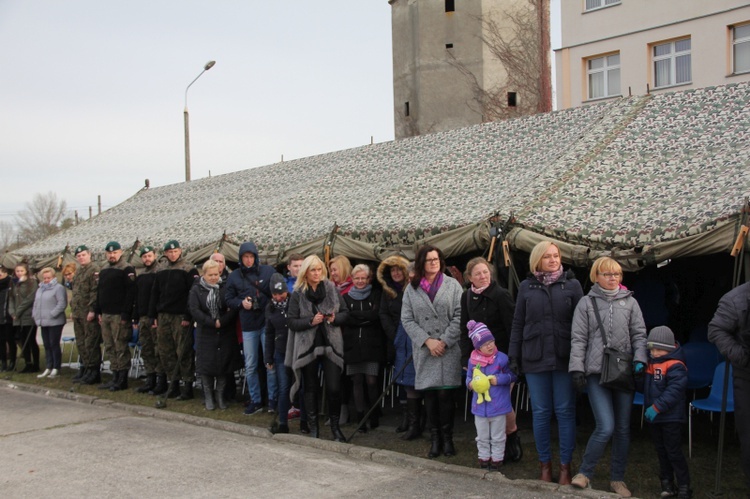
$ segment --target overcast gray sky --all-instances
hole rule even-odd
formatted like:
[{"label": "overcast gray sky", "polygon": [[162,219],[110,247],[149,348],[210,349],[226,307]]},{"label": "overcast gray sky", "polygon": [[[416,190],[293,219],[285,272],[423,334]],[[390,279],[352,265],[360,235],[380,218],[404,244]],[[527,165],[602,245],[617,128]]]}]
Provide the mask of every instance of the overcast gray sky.
[{"label": "overcast gray sky", "polygon": [[[152,187],[181,182],[185,178],[183,113],[186,88],[210,59],[217,63],[188,90],[192,177],[196,179],[274,163],[343,149],[393,140],[391,8],[386,0],[201,0],[0,0],[0,161],[4,188],[0,200],[0,220],[10,221],[36,193],[54,192],[85,219],[90,205],[96,213],[97,194],[106,210],[135,194],[148,178]],[[555,26],[558,0],[551,1]],[[553,47],[557,32],[553,25]]]},{"label": "overcast gray sky", "polygon": [[184,181],[184,137],[183,114],[186,86],[199,74],[207,61],[216,59],[216,65],[191,86],[188,95],[192,172],[193,179],[275,163],[282,158],[289,160],[363,145],[393,140],[390,6],[386,0],[268,0],[0,0],[0,162],[4,188],[0,200],[0,219],[9,220],[36,193],[56,192],[85,218],[100,193],[104,210],[134,195],[149,178],[152,187]]}]

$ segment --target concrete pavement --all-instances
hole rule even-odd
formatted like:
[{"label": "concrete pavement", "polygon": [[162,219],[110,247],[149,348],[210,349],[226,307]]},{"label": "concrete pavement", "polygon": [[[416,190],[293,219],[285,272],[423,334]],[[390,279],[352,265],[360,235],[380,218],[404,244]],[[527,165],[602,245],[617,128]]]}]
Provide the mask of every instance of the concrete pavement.
[{"label": "concrete pavement", "polygon": [[411,456],[297,435],[272,435],[264,429],[142,407],[129,406],[91,397],[49,390],[42,387],[0,382],[0,496],[5,498],[130,497],[513,497],[521,498],[613,497],[600,491],[582,491],[534,481],[509,480],[499,474],[445,464]]}]

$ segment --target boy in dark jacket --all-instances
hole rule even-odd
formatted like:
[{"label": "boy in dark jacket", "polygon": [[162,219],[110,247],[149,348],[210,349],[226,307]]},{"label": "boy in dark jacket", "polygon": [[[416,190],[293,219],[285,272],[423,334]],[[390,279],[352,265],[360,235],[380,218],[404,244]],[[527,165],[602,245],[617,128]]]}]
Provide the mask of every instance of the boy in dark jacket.
[{"label": "boy in dark jacket", "polygon": [[[661,497],[691,498],[692,494],[688,465],[681,447],[681,430],[686,418],[685,412],[687,379],[687,371],[684,355],[675,341],[673,332],[667,326],[657,326],[651,330],[647,340],[647,347],[649,351],[649,359],[644,380],[644,397],[645,417],[650,423],[652,440],[656,448],[660,467]],[[674,476],[677,481],[677,490],[674,484]]]},{"label": "boy in dark jacket", "polygon": [[271,427],[271,433],[288,433],[288,412],[290,405],[290,374],[284,364],[288,336],[287,315],[289,303],[289,294],[286,281],[281,274],[275,273],[270,278],[271,301],[267,304],[265,312],[265,343],[263,347],[265,365],[269,372],[274,372],[278,385],[278,422],[274,421]]}]

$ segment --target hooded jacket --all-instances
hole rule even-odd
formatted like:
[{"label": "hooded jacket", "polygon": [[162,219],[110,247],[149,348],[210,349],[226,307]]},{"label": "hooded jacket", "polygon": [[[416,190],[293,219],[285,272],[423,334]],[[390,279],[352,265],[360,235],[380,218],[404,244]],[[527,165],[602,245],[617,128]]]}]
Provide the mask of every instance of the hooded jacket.
[{"label": "hooded jacket", "polygon": [[[242,331],[257,331],[263,329],[265,322],[265,309],[271,298],[270,279],[275,271],[271,265],[261,265],[256,245],[252,242],[245,242],[240,246],[239,255],[239,267],[230,274],[226,286],[226,298],[228,307],[239,310]],[[253,266],[245,267],[242,263],[242,256],[247,253],[251,253],[255,256]],[[246,297],[253,299],[254,305],[251,310],[246,310],[242,304]]]},{"label": "hooded jacket", "polygon": [[688,378],[687,368],[685,362],[685,358],[679,345],[675,350],[661,357],[654,358],[649,355],[648,363],[643,381],[644,407],[654,406],[658,414],[652,423],[681,422],[686,422],[686,393]]},{"label": "hooded jacket", "polygon": [[581,300],[575,310],[572,327],[569,372],[583,372],[587,375],[601,373],[604,346],[593,307],[598,306],[607,339],[607,346],[626,352],[632,353],[634,362],[647,363],[646,338],[646,327],[640,308],[631,291],[620,288],[614,297],[606,296],[598,284],[594,284],[586,298]]},{"label": "hooded jacket", "polygon": [[[405,258],[397,255],[393,255],[382,261],[378,267],[376,274],[377,279],[382,286],[382,290],[381,299],[379,307],[379,316],[381,325],[387,339],[386,343],[387,359],[390,362],[395,361],[396,352],[394,345],[400,321],[404,287],[409,284],[407,268],[409,261]],[[400,289],[393,281],[390,275],[390,271],[392,267],[396,267],[400,268],[404,276],[404,280]]]},{"label": "hooded jacket", "polygon": [[521,283],[516,300],[516,306],[513,319],[508,356],[518,360],[521,370],[525,373],[537,373],[558,370],[568,370],[571,344],[571,325],[575,308],[584,293],[579,282],[570,271],[563,273],[557,281],[545,287],[535,276],[531,275]]}]

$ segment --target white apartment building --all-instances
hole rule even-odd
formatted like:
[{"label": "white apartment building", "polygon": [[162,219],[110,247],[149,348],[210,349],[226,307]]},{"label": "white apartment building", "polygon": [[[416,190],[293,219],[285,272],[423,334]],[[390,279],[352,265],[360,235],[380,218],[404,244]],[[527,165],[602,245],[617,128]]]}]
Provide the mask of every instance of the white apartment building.
[{"label": "white apartment building", "polygon": [[555,49],[557,110],[617,97],[712,86],[745,81],[750,81],[750,2],[746,0],[560,0],[561,22],[561,47]]}]

